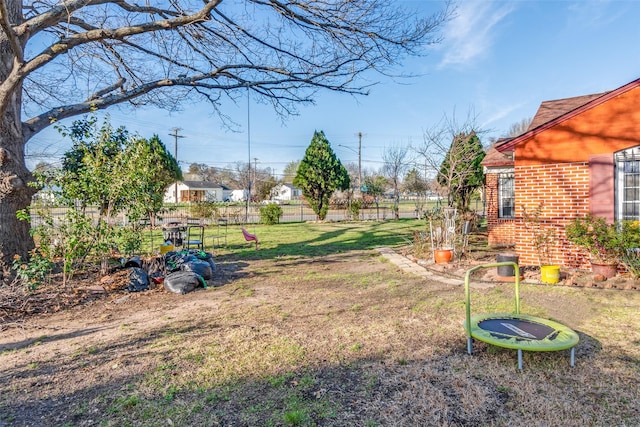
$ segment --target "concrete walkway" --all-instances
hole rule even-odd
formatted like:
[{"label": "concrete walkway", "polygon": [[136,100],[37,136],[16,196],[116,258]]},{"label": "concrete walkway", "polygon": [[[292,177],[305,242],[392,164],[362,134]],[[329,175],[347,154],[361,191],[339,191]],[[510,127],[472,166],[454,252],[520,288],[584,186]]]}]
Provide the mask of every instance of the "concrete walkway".
[{"label": "concrete walkway", "polygon": [[[464,278],[454,278],[445,276],[426,268],[417,263],[411,261],[405,257],[397,253],[392,249],[388,247],[381,247],[377,249],[381,255],[400,268],[404,271],[428,279],[451,285],[455,285],[464,286]],[[484,289],[494,287],[494,283],[474,281],[470,283],[470,287]]]}]

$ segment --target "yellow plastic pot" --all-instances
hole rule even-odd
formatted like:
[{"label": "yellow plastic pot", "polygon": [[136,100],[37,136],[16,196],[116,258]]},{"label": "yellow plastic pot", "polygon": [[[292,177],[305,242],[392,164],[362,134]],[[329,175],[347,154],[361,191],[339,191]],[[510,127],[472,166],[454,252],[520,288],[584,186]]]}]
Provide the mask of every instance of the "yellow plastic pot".
[{"label": "yellow plastic pot", "polygon": [[544,265],[540,267],[541,273],[541,281],[545,283],[551,284],[555,284],[559,282],[560,278],[560,267],[556,265]]},{"label": "yellow plastic pot", "polygon": [[160,248],[160,253],[163,255],[175,249],[174,245],[161,245]]}]

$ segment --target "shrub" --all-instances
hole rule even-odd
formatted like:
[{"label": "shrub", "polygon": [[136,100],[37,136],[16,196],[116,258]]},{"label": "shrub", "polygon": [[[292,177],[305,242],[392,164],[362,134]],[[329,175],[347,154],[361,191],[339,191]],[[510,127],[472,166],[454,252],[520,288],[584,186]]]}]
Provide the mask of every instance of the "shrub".
[{"label": "shrub", "polygon": [[570,242],[586,251],[590,256],[592,261],[598,263],[609,263],[618,262],[619,249],[621,246],[620,236],[622,235],[618,232],[616,224],[608,224],[605,218],[596,216],[590,214],[584,217],[579,217],[572,220],[566,227],[566,237]]},{"label": "shrub", "polygon": [[352,220],[357,220],[360,218],[360,211],[362,207],[363,203],[361,199],[352,199],[348,207],[348,211]]},{"label": "shrub", "polygon": [[593,262],[600,263],[620,263],[636,278],[640,277],[640,222],[627,220],[608,224],[605,218],[590,215],[584,217],[576,218],[566,226],[567,239],[574,244],[582,248],[590,254]]},{"label": "shrub", "polygon": [[29,259],[26,263],[19,255],[15,255],[12,267],[16,273],[16,277],[23,285],[27,289],[31,291],[35,290],[40,285],[44,282],[47,276],[50,272],[54,264],[37,249],[32,249],[29,254]]},{"label": "shrub", "polygon": [[283,214],[283,210],[279,205],[275,204],[267,204],[267,205],[260,207],[260,222],[264,224],[271,225],[279,223],[279,219]]}]

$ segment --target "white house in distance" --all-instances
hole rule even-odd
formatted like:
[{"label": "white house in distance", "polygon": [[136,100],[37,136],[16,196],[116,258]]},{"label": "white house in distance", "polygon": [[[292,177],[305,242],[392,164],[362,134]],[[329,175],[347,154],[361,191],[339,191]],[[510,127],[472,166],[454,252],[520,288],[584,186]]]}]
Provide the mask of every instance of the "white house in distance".
[{"label": "white house in distance", "polygon": [[287,201],[296,200],[300,199],[302,194],[301,190],[294,186],[290,184],[281,184],[275,187],[271,190],[272,200]]},{"label": "white house in distance", "polygon": [[182,203],[191,202],[220,202],[230,200],[232,190],[223,185],[211,182],[203,181],[180,181],[170,185],[165,192],[164,199],[164,203],[176,203],[176,185],[177,187],[178,202]]},{"label": "white house in distance", "polygon": [[231,193],[229,197],[230,201],[235,202],[246,201],[248,194],[248,190],[244,189],[236,189],[231,191]]}]

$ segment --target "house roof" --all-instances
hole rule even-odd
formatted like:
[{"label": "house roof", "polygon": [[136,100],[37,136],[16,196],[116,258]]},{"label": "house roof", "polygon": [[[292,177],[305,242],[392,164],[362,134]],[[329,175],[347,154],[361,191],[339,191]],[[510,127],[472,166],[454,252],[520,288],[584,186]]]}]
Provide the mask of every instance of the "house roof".
[{"label": "house roof", "polygon": [[614,90],[602,93],[542,102],[528,130],[523,134],[495,145],[496,149],[501,152],[513,151],[515,146],[519,143],[532,137],[560,123],[608,101],[613,98],[630,90],[640,87],[640,78]]},{"label": "house roof", "polygon": [[497,140],[495,144],[490,147],[481,163],[484,167],[499,167],[514,166],[513,151],[503,152],[498,151],[495,147],[501,144],[503,144],[509,141],[514,138],[502,138]]},{"label": "house roof", "polygon": [[527,132],[560,117],[569,112],[574,110],[579,107],[583,106],[589,102],[607,93],[594,94],[556,100],[543,101],[540,105],[527,131]]},{"label": "house roof", "polygon": [[223,185],[207,181],[182,181],[183,184],[191,189],[216,189],[220,188],[224,190],[229,190],[229,188]]}]

